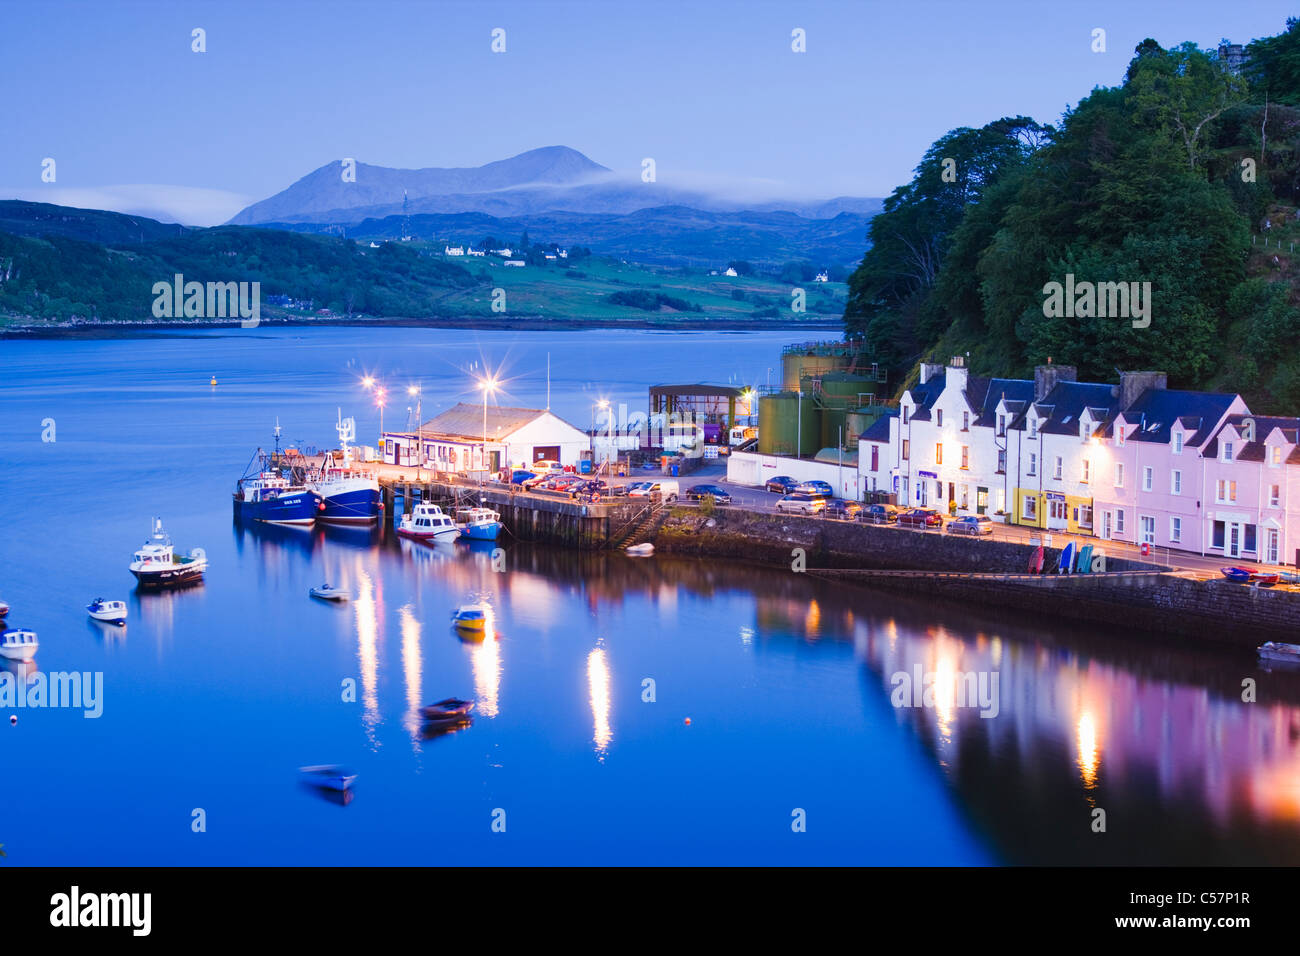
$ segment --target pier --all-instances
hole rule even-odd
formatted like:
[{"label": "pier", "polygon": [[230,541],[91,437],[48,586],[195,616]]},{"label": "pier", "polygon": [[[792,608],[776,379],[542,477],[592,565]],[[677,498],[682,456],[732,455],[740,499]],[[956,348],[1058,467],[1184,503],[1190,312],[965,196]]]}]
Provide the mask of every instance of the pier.
[{"label": "pier", "polygon": [[388,465],[366,466],[375,468],[386,516],[410,513],[419,501],[435,503],[450,513],[455,509],[482,506],[499,512],[504,528],[502,539],[562,545],[583,550],[598,550],[622,547],[636,534],[648,529],[662,512],[662,506],[645,498],[612,497],[598,502],[582,502],[560,493],[525,491],[515,485],[473,481],[424,469]]}]

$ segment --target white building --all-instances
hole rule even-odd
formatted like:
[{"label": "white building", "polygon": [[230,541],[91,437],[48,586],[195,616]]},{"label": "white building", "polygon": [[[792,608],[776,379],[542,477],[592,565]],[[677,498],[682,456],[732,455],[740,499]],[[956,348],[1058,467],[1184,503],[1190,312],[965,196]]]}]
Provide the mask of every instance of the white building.
[{"label": "white building", "polygon": [[495,472],[506,466],[517,467],[541,460],[555,460],[566,466],[576,466],[590,446],[590,438],[587,433],[546,410],[487,405],[485,418],[483,405],[460,403],[426,422],[415,432],[385,432],[382,461],[393,464],[427,467],[439,471],[460,473]]},{"label": "white building", "polygon": [[820,271],[815,277],[814,281],[824,283],[829,281],[828,275],[828,271]]},{"label": "white building", "polygon": [[447,256],[464,256],[465,252],[464,248],[460,246],[455,247],[445,246],[444,254]]},{"label": "white building", "polygon": [[728,267],[723,274],[729,277],[736,277],[737,273],[735,269],[731,267]]},{"label": "white building", "polygon": [[505,266],[518,267],[524,267],[527,263],[523,260],[512,260],[508,259],[503,263]]}]

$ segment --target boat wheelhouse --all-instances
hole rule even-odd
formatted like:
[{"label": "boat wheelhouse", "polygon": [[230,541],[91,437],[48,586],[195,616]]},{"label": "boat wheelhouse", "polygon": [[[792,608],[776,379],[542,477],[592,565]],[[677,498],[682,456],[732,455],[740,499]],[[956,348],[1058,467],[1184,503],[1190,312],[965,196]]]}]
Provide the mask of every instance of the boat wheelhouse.
[{"label": "boat wheelhouse", "polygon": [[36,632],[23,628],[5,629],[0,636],[0,656],[11,660],[28,661],[34,657],[39,647]]}]

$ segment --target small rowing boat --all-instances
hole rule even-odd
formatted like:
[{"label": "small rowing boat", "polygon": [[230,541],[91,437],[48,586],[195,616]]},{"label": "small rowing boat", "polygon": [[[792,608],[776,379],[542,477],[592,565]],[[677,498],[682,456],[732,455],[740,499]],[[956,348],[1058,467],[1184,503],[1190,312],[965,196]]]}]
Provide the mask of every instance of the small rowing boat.
[{"label": "small rowing boat", "polygon": [[461,720],[465,719],[473,709],[476,704],[472,701],[468,701],[456,698],[449,698],[420,708],[420,714],[426,721]]},{"label": "small rowing boat", "polygon": [[467,605],[459,608],[452,613],[453,626],[461,630],[482,631],[486,625],[486,613],[483,607],[479,605]]},{"label": "small rowing boat", "polygon": [[651,556],[654,552],[654,544],[647,542],[629,546],[625,549],[625,553],[631,556]]},{"label": "small rowing boat", "polygon": [[1222,567],[1219,572],[1228,580],[1241,583],[1246,583],[1250,581],[1251,573],[1248,569],[1237,567]]},{"label": "small rowing boat", "polygon": [[1250,583],[1265,587],[1274,587],[1279,581],[1279,574],[1271,572],[1252,572],[1250,575]]},{"label": "small rowing boat", "polygon": [[351,596],[350,592],[346,589],[334,587],[327,583],[311,588],[309,592],[311,596],[322,600],[333,601],[337,602],[350,600]]},{"label": "small rowing boat", "polygon": [[332,790],[343,791],[347,790],[357,777],[356,773],[337,765],[318,765],[298,768],[309,783]]},{"label": "small rowing boat", "polygon": [[1260,646],[1257,650],[1261,659],[1277,662],[1300,664],[1300,645],[1284,643],[1277,643],[1270,641]]}]

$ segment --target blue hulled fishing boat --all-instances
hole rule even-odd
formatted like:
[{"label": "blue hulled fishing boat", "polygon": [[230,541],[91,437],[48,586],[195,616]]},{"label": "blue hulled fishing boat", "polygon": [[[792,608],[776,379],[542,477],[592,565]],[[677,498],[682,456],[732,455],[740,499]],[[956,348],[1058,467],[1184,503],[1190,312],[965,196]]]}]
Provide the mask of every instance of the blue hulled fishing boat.
[{"label": "blue hulled fishing boat", "polygon": [[242,522],[262,522],[271,524],[311,526],[324,508],[321,495],[307,486],[290,480],[294,469],[285,466],[279,446],[280,428],[277,421],[275,432],[276,448],[273,456],[267,456],[260,449],[255,453],[253,461],[257,461],[259,470],[254,474],[247,473],[238,480],[233,496],[234,516]]},{"label": "blue hulled fishing boat", "polygon": [[341,411],[336,425],[341,449],[341,462],[330,455],[323,460],[320,469],[309,477],[306,486],[322,497],[324,506],[317,518],[321,521],[330,524],[368,525],[377,522],[383,507],[379,483],[373,474],[353,467],[351,443],[355,436],[355,419],[342,420]]}]

